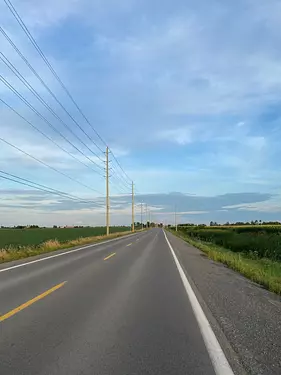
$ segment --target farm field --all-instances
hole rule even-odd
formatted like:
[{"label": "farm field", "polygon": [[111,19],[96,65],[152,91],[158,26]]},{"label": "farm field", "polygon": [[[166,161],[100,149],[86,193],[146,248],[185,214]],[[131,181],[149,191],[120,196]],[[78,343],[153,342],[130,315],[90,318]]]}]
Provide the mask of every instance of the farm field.
[{"label": "farm field", "polygon": [[[29,246],[36,247],[47,241],[56,240],[61,243],[65,243],[80,238],[92,237],[104,235],[106,234],[106,227],[85,227],[83,228],[37,228],[15,229],[14,228],[8,229],[0,229],[0,249],[6,249],[10,247],[17,248],[25,247]],[[110,227],[110,233],[124,232],[130,230],[130,228],[125,226]]]},{"label": "farm field", "polygon": [[178,232],[172,231],[187,242],[206,253],[209,258],[222,263],[235,270],[252,280],[266,287],[271,291],[281,295],[281,226],[221,226],[217,227],[195,226],[178,226]]},{"label": "farm field", "polygon": [[267,258],[276,261],[281,261],[281,226],[222,226],[220,227],[181,227],[180,230],[192,238],[207,242],[209,242],[225,248],[237,253],[243,253],[253,258]]}]

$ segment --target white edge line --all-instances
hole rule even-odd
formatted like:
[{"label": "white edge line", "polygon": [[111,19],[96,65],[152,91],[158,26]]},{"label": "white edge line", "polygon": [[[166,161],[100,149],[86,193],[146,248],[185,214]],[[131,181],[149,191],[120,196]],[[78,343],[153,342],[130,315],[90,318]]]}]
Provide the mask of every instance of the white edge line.
[{"label": "white edge line", "polygon": [[203,311],[201,306],[192,288],[174,251],[163,229],[164,235],[173,257],[180,275],[187,294],[197,321],[204,341],[215,371],[216,375],[234,375],[234,374],[224,353],[214,333],[206,316]]},{"label": "white edge line", "polygon": [[58,257],[66,255],[86,249],[90,247],[93,247],[105,244],[111,242],[127,238],[134,235],[138,234],[140,233],[135,233],[124,236],[97,243],[92,244],[75,249],[66,251],[62,253],[49,256],[43,258],[28,262],[17,265],[2,269],[0,269],[0,273],[8,271],[14,269],[26,266],[44,261]]}]

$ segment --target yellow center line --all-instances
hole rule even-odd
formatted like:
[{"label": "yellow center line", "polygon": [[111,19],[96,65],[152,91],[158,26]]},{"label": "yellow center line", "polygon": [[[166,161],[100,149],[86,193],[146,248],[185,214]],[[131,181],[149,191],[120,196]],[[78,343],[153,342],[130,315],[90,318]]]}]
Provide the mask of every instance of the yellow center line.
[{"label": "yellow center line", "polygon": [[57,285],[41,294],[34,298],[28,301],[14,309],[7,313],[1,316],[0,317],[0,322],[1,322],[9,318],[23,310],[36,302],[44,298],[53,292],[65,285],[66,281]]},{"label": "yellow center line", "polygon": [[116,253],[113,253],[111,254],[105,258],[104,257],[104,261],[105,261],[116,255]]},{"label": "yellow center line", "polygon": [[131,243],[125,246],[127,246],[128,247],[132,245],[132,243]]}]

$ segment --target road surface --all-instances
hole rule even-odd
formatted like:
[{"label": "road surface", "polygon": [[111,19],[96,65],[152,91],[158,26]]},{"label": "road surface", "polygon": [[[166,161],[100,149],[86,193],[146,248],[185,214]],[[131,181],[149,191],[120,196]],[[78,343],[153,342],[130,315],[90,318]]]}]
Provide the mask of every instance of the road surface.
[{"label": "road surface", "polygon": [[[243,353],[238,353],[232,349],[234,345],[222,332],[196,289],[193,301],[185,288],[196,288],[186,271],[189,261],[178,257],[174,235],[168,234],[168,242],[162,229],[155,229],[101,244],[88,246],[68,252],[61,251],[34,259],[2,265],[0,269],[0,374],[11,375],[75,375],[112,374],[116,375],[161,374],[227,375],[232,373],[244,375],[244,368],[241,364]],[[256,372],[253,364],[253,373],[266,375],[266,372]],[[278,361],[274,364],[278,372]],[[188,285],[183,284],[185,276]]]}]

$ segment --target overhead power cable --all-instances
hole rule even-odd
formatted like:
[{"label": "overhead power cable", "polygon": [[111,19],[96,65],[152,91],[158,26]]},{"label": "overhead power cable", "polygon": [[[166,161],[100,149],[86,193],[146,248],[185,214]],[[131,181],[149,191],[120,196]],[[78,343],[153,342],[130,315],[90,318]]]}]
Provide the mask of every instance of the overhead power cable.
[{"label": "overhead power cable", "polygon": [[[62,123],[65,128],[87,148],[90,152],[91,153],[101,161],[103,162],[103,161],[99,156],[98,154],[91,150],[88,146],[81,138],[76,135],[69,125],[66,124],[57,114],[46,102],[42,97],[32,86],[22,75],[18,70],[1,51],[0,54],[0,58],[3,63],[7,66],[28,89],[41,103],[46,108],[51,112],[54,117]],[[102,169],[99,165],[95,163],[98,167]],[[82,128],[83,132],[85,131]]]},{"label": "overhead power cable", "polygon": [[114,171],[116,176],[120,181],[123,185],[124,186],[127,188],[131,188],[132,181],[130,181],[128,182],[121,173],[117,170],[113,165],[113,163],[111,168],[113,172]]},{"label": "overhead power cable", "polygon": [[[98,149],[102,152],[104,151],[100,148],[100,147],[85,131],[60,101],[57,97],[44,81],[41,77],[32,66],[29,62],[28,60],[19,49],[12,40],[7,34],[2,27],[0,27],[0,31],[2,34],[13,48],[26,64],[33,73],[47,90],[64,111],[80,129]],[[15,17],[17,20],[18,21],[17,17]],[[9,8],[11,11],[10,7]]]},{"label": "overhead power cable", "polygon": [[[78,111],[94,132],[98,138],[103,144],[105,146],[107,146],[106,142],[102,138],[87,118],[63,82],[52,66],[32,35],[19,14],[15,8],[10,0],[3,0],[15,18],[21,28],[43,60],[53,75],[59,83],[67,95]],[[0,28],[1,32],[13,47],[19,55],[25,62],[33,72],[40,81],[48,90],[51,93],[42,79],[34,70],[31,66],[28,61],[19,50],[11,40],[2,28]],[[110,150],[116,163],[122,172],[120,175],[125,185],[130,185],[131,179],[125,171],[111,150]],[[97,147],[102,151],[103,151],[98,145]]]},{"label": "overhead power cable", "polygon": [[115,156],[113,152],[112,151],[111,149],[111,153],[115,161],[123,173],[130,182],[132,181],[125,171],[124,170],[118,160]]},{"label": "overhead power cable", "polygon": [[43,165],[52,170],[75,182],[80,185],[85,187],[88,189],[98,193],[101,195],[102,195],[102,193],[88,186],[65,173],[60,171],[54,167],[37,158],[11,143],[1,137],[0,136],[0,141],[1,141],[6,144],[13,148],[29,157]]},{"label": "overhead power cable", "polygon": [[23,120],[34,129],[54,144],[60,149],[71,157],[78,162],[91,170],[97,173],[95,170],[94,170],[88,165],[72,154],[67,150],[61,146],[59,144],[46,134],[37,127],[23,116],[18,112],[11,106],[2,99],[0,97],[0,102],[1,102],[17,115],[19,117]]},{"label": "overhead power cable", "polygon": [[[53,125],[39,112],[14,88],[0,73],[0,81],[8,88],[22,101],[41,119],[50,127],[57,133],[68,143],[73,147],[82,155],[92,163],[96,165],[98,165],[82,151],[77,147],[63,135],[60,131],[56,129],[54,125]],[[92,169],[95,173],[100,174],[99,172],[93,169]]]},{"label": "overhead power cable", "polygon": [[90,200],[86,200],[77,196],[52,188],[42,184],[36,183],[28,179],[23,178],[7,172],[0,170],[0,173],[6,175],[4,176],[0,176],[0,178],[12,181],[18,183],[22,185],[28,186],[48,193],[57,195],[65,197],[74,200],[78,201],[81,203],[93,203],[98,206],[103,207],[105,206],[97,202]]},{"label": "overhead power cable", "polygon": [[101,137],[96,130],[88,120],[66,87],[52,66],[39,46],[35,40],[27,27],[19,14],[15,8],[10,0],[4,0],[5,3],[28,38],[34,47],[40,55],[45,63],[48,67],[66,93],[77,109],[82,116],[92,129],[100,140],[104,145],[105,146],[107,146],[103,139]]},{"label": "overhead power cable", "polygon": [[[63,82],[59,76],[56,72],[51,64],[32,35],[24,22],[22,18],[17,11],[10,0],[3,0],[24,32],[45,63],[54,76],[60,84],[63,89],[76,108],[91,128],[102,143],[107,146],[106,142],[102,138],[87,118]],[[129,181],[132,181],[124,170],[112,151],[111,151],[114,159],[122,171]]]}]

